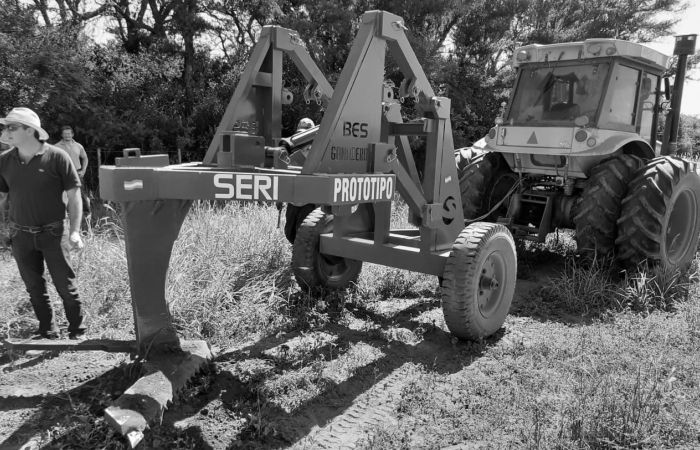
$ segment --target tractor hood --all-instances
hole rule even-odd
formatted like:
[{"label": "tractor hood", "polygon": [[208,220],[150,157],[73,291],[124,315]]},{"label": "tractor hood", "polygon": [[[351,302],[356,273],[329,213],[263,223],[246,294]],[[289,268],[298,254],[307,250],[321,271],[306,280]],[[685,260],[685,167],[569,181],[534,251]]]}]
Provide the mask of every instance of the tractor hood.
[{"label": "tractor hood", "polygon": [[588,156],[611,154],[624,146],[633,145],[638,148],[638,153],[653,158],[654,152],[650,145],[635,133],[594,128],[574,127],[523,127],[503,125],[493,127],[486,137],[473,145],[485,151],[495,151],[505,153]]},{"label": "tractor hood", "polygon": [[491,132],[485,139],[487,146],[504,152],[546,154],[566,153],[570,153],[572,149],[572,144],[574,137],[574,127],[525,127],[501,125],[495,127],[495,133]]}]

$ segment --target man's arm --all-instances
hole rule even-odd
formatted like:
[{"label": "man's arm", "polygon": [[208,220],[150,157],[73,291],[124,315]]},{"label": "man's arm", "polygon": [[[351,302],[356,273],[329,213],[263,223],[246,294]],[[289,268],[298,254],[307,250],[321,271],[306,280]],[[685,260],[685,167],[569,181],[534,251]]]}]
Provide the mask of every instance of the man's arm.
[{"label": "man's arm", "polygon": [[79,171],[78,171],[80,176],[82,177],[85,175],[88,165],[88,158],[85,150],[83,146],[81,144],[80,147],[80,151],[79,158],[81,165],[81,167]]},{"label": "man's arm", "polygon": [[70,227],[69,241],[73,247],[82,248],[83,244],[80,234],[80,229],[82,217],[82,198],[80,194],[80,187],[76,187],[66,191],[68,202],[68,211]]}]

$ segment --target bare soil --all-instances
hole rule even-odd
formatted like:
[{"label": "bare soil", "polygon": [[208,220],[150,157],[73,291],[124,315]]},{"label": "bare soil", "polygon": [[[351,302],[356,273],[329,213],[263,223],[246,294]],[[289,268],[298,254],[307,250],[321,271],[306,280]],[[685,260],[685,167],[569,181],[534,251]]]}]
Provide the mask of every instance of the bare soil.
[{"label": "bare soil", "polygon": [[[416,298],[379,300],[369,305],[329,304],[329,313],[336,319],[319,330],[272,336],[239,348],[219,350],[214,362],[184,390],[164,416],[162,424],[152,427],[139,448],[353,448],[370,446],[373,430],[396,426],[395,413],[402,396],[416,380],[418,367],[428,367],[446,380],[463,378],[474,362],[489,365],[483,356],[485,348],[511,341],[521,343],[527,340],[539,313],[551,315],[553,311],[535,311],[523,300],[561,265],[555,258],[528,270],[518,282],[516,298],[505,329],[483,342],[459,342],[445,330],[438,293],[424,292]],[[100,352],[46,352],[40,355],[6,354],[0,360],[0,449],[37,448],[127,448],[126,441],[104,423],[100,413],[139,377],[139,366],[125,355]],[[13,261],[7,258],[0,262],[0,282],[17,281]]]}]

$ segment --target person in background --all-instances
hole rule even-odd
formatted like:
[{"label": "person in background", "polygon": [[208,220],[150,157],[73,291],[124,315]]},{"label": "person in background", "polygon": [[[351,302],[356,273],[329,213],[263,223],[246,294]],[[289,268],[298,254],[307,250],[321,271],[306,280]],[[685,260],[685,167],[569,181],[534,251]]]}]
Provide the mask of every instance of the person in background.
[{"label": "person in background", "polygon": [[[316,208],[316,204],[296,204],[288,203],[285,213],[285,225],[284,229],[285,235],[290,243],[294,242],[297,230],[307,215]],[[303,166],[313,144],[309,144],[299,149],[290,155],[290,165],[297,166]],[[306,117],[299,120],[295,134],[314,128],[315,124],[312,119]]]},{"label": "person in background", "polygon": [[298,132],[306,130],[314,127],[315,125],[313,121],[309,118],[302,118],[298,123],[296,132]]},{"label": "person in background", "polygon": [[83,311],[75,280],[76,276],[69,262],[68,253],[61,245],[66,209],[62,194],[66,193],[69,219],[69,244],[78,249],[83,247],[80,229],[82,210],[80,190],[81,184],[77,171],[66,152],[47,143],[48,134],[41,126],[40,118],[30,108],[16,107],[0,122],[3,127],[0,139],[11,146],[10,150],[0,154],[0,191],[9,195],[9,224],[12,254],[15,260],[39,322],[37,337],[52,339],[59,337],[44,275],[46,265],[58,293],[62,299],[68,324],[69,339],[81,339],[85,332]]},{"label": "person in background", "polygon": [[[303,166],[306,159],[311,148],[311,144],[309,144],[300,149],[299,149],[290,155],[290,165]],[[310,129],[314,127],[315,125],[312,119],[308,118],[302,118],[298,123],[295,133],[299,133]]]},{"label": "person in background", "polygon": [[68,125],[61,126],[61,140],[53,144],[67,152],[78,173],[83,189],[81,190],[83,206],[83,216],[86,221],[89,222],[91,215],[90,201],[86,194],[84,186],[84,178],[88,165],[88,158],[85,149],[81,144],[74,140],[74,133],[72,127]]}]

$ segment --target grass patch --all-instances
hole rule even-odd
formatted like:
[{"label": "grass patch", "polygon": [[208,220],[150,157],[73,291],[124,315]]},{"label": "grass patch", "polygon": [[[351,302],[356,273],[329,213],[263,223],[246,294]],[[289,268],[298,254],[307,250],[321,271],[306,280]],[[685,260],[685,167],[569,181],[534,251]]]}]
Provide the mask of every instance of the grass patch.
[{"label": "grass patch", "polygon": [[679,303],[689,299],[693,288],[697,283],[699,266],[697,258],[688,271],[669,270],[658,267],[641,266],[639,271],[621,275],[610,261],[579,262],[573,255],[563,259],[564,266],[559,275],[549,279],[535,295],[548,303],[558,305],[570,313],[585,316],[602,317],[613,311],[629,310],[645,314],[658,310],[665,311],[671,310]]},{"label": "grass patch", "polygon": [[[696,262],[688,274],[647,270],[621,277],[599,264],[580,264],[574,256],[567,235],[551,236],[545,245],[522,244],[518,251],[521,278],[537,282],[543,264],[557,269],[526,303],[547,305],[537,317],[527,312],[509,316],[504,330],[479,344],[453,341],[438,325],[424,325],[425,317],[440,316],[436,277],[366,263],[354,291],[314,298],[298,290],[290,269],[291,247],[277,227],[277,211],[274,207],[230,204],[216,206],[203,202],[194,204],[173,249],[166,294],[176,327],[185,338],[203,339],[228,352],[217,361],[215,370],[187,387],[173,409],[192,407],[191,430],[224,430],[229,419],[236,424],[224,447],[242,439],[243,448],[286,447],[299,441],[310,428],[302,421],[321,410],[341,414],[355,399],[400,366],[408,366],[401,395],[391,413],[392,424],[377,425],[358,443],[359,449],[438,448],[464,444],[477,448],[692,448],[700,445],[700,311]],[[118,216],[108,214],[96,222],[83,251],[73,257],[93,333],[98,337],[133,338],[133,323],[122,230]],[[123,442],[99,418],[106,397],[97,404],[87,398],[73,397],[74,423],[57,422],[51,429],[56,438],[45,437],[42,444],[79,446],[68,432],[76,429],[86,448],[124,448]],[[4,252],[9,272],[1,281],[0,324],[5,335],[27,336],[36,323],[14,264]],[[148,444],[158,447],[201,448],[203,439],[167,423],[150,431]],[[399,205],[392,218],[394,227],[409,227],[405,205]],[[585,317],[589,320],[562,320],[561,310],[569,317]],[[63,320],[62,306],[56,301],[58,319]]]}]

